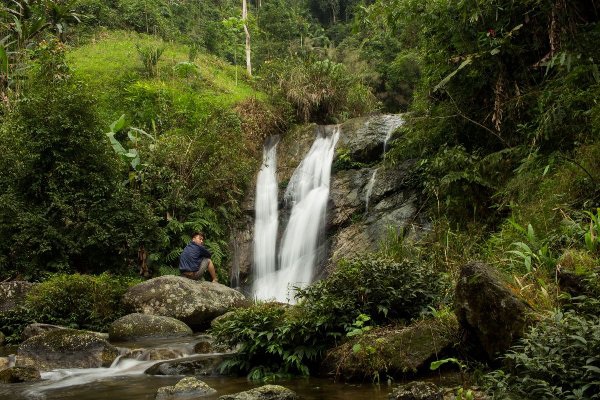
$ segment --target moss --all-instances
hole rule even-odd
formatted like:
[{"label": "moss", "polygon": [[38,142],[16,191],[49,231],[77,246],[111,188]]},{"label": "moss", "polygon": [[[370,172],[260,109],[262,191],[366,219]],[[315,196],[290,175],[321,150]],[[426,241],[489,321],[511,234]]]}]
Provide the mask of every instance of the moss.
[{"label": "moss", "polygon": [[335,348],[329,352],[325,361],[326,365],[335,369],[335,373],[349,379],[359,379],[381,377],[386,375],[395,376],[407,373],[415,373],[420,370],[428,367],[428,361],[437,359],[446,350],[458,344],[459,340],[457,319],[451,314],[447,314],[437,318],[421,320],[409,326],[395,326],[379,328],[348,341],[342,345]]}]

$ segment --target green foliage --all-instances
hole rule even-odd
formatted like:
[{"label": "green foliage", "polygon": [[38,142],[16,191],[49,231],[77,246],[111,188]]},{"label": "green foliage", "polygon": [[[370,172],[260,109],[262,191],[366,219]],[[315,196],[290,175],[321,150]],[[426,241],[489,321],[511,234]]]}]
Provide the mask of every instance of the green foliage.
[{"label": "green foliage", "polygon": [[153,77],[157,76],[158,72],[157,68],[158,62],[165,49],[162,47],[142,46],[138,44],[136,46],[136,50],[144,68],[143,69],[147,77]]},{"label": "green foliage", "polygon": [[506,399],[545,398],[550,399],[594,399],[599,397],[600,387],[600,322],[597,316],[582,316],[571,312],[563,313],[558,311],[531,329],[524,339],[504,356],[507,367],[503,370],[495,371],[486,376],[486,385],[495,398]]},{"label": "green foliage", "polygon": [[108,143],[101,133],[94,110],[94,104],[84,84],[72,78],[64,61],[63,46],[55,42],[50,42],[36,51],[37,66],[27,89],[27,94],[3,123],[0,132],[3,154],[0,181],[1,192],[0,231],[4,240],[0,246],[0,270],[3,276],[18,274],[23,277],[37,279],[41,271],[79,271],[126,270],[141,243],[156,243],[161,237],[155,233],[155,221],[147,206],[137,201],[138,197],[121,186],[118,175],[118,164],[113,161]]},{"label": "green foliage", "polygon": [[0,331],[5,335],[6,343],[11,344],[18,344],[21,340],[21,335],[24,328],[30,324],[36,322],[35,313],[31,310],[24,307],[19,307],[11,310],[0,312]]},{"label": "green foliage", "polygon": [[277,90],[295,107],[298,117],[304,121],[314,121],[323,122],[338,121],[365,114],[375,109],[376,105],[375,99],[368,88],[360,81],[348,73],[344,65],[327,60],[312,60],[290,59],[285,62],[269,64],[269,70],[264,74],[273,77],[264,82],[271,93]]},{"label": "green foliage", "polygon": [[110,323],[124,315],[125,311],[120,299],[130,286],[139,283],[139,280],[126,277],[117,277],[104,273],[96,276],[76,274],[72,275],[58,274],[35,286],[27,296],[25,306],[34,316],[37,322],[62,325],[80,329],[86,329],[98,331],[106,331]]},{"label": "green foliage", "polygon": [[211,332],[222,342],[230,346],[241,345],[239,355],[223,363],[223,370],[248,373],[250,377],[263,377],[270,373],[307,375],[324,355],[325,350],[339,339],[363,334],[371,329],[371,324],[384,323],[394,319],[410,319],[419,316],[428,306],[437,302],[444,284],[442,277],[421,265],[408,260],[398,262],[374,258],[366,260],[344,261],[329,277],[297,292],[298,305],[287,307],[275,304],[259,304],[250,308],[236,311],[231,315],[217,321]]}]

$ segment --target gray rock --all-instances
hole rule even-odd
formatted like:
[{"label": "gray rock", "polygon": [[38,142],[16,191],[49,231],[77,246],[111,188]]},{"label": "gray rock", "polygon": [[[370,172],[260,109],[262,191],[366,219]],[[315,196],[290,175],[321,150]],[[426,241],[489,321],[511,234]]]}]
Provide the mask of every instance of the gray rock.
[{"label": "gray rock", "polygon": [[201,328],[209,324],[211,320],[234,308],[245,306],[248,302],[243,294],[222,284],[202,281],[194,281],[180,276],[162,276],[144,282],[134,286],[127,291],[123,298],[124,305],[139,313],[171,317],[184,322],[192,328]]},{"label": "gray rock", "polygon": [[444,396],[444,391],[431,382],[414,381],[396,388],[393,391],[389,396],[389,400],[443,400]]},{"label": "gray rock", "polygon": [[4,370],[5,369],[9,368],[9,365],[10,361],[8,357],[0,357],[0,371]]},{"label": "gray rock", "polygon": [[23,304],[27,294],[35,284],[24,281],[9,281],[9,282],[0,282],[0,312],[9,311]]},{"label": "gray rock", "polygon": [[208,395],[215,393],[217,391],[206,384],[206,383],[194,377],[186,377],[179,381],[176,385],[159,388],[155,399],[158,400],[185,399]]},{"label": "gray rock", "polygon": [[43,371],[59,368],[86,368],[109,367],[120,352],[105,340],[90,332],[80,331],[69,329],[60,329],[51,331],[29,338],[20,345],[18,349],[17,366],[26,367],[35,367]]},{"label": "gray rock", "polygon": [[382,157],[384,149],[384,143],[387,137],[392,135],[404,122],[403,116],[392,114],[385,114],[353,119],[346,122],[342,125],[342,132],[344,133],[340,138],[339,147],[347,148],[353,160],[364,162],[369,162],[376,161]]},{"label": "gray rock", "polygon": [[37,335],[51,331],[62,329],[68,329],[67,327],[49,324],[37,323],[33,323],[26,326],[23,331],[22,336],[22,340],[26,340]]},{"label": "gray rock", "polygon": [[260,387],[235,394],[220,396],[217,400],[295,400],[299,398],[297,394],[291,390],[282,386],[276,385],[265,385]]},{"label": "gray rock", "polygon": [[29,382],[41,380],[40,372],[36,368],[30,367],[12,367],[0,371],[0,383],[16,383]]},{"label": "gray rock", "polygon": [[176,375],[199,376],[219,375],[219,366],[226,358],[231,357],[231,354],[212,354],[208,355],[202,354],[189,357],[166,361],[155,364],[146,370],[145,373],[149,375]]},{"label": "gray rock", "polygon": [[133,359],[141,361],[158,361],[175,359],[183,356],[183,352],[177,350],[165,348],[155,348],[153,349],[133,349],[122,355],[121,359]]},{"label": "gray rock", "polygon": [[190,335],[193,333],[191,328],[181,321],[177,319],[169,317],[154,315],[134,313],[122,317],[112,323],[109,328],[109,339],[112,341],[124,341],[147,337],[178,337]]},{"label": "gray rock", "polygon": [[456,288],[455,303],[455,312],[459,322],[466,334],[466,341],[477,354],[479,349],[483,350],[483,356],[491,360],[508,350],[515,340],[521,337],[528,323],[528,314],[531,309],[528,304],[514,294],[491,267],[481,262],[472,262],[462,267]]}]

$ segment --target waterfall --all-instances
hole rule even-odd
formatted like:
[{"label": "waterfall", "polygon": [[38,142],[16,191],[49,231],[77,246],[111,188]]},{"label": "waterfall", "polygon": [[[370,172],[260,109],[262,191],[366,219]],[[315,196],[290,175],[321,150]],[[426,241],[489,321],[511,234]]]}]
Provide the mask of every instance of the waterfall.
[{"label": "waterfall", "polygon": [[254,292],[260,292],[263,290],[259,286],[266,278],[276,270],[276,247],[278,224],[278,202],[276,168],[276,150],[278,142],[278,137],[273,137],[268,139],[263,152],[263,163],[257,178],[255,205],[254,250],[254,268],[255,279]]},{"label": "waterfall", "polygon": [[[271,261],[275,255],[275,251],[267,259],[269,265],[258,265],[262,261],[255,256],[255,263],[257,273],[254,288],[254,296],[259,299],[274,299],[278,301],[293,302],[292,287],[306,287],[312,280],[317,259],[317,250],[319,238],[324,230],[326,209],[329,196],[329,189],[332,164],[335,146],[339,138],[340,129],[337,125],[330,134],[323,132],[319,133],[307,155],[294,172],[290,181],[284,197],[287,203],[291,205],[291,215],[284,233],[278,259],[279,263],[276,269]],[[259,239],[275,243],[275,238],[265,239]],[[255,240],[258,240],[259,231],[255,231]],[[257,184],[257,207],[259,189]],[[264,234],[274,234],[265,230]]]},{"label": "waterfall", "polygon": [[373,172],[369,182],[367,186],[367,189],[365,199],[365,213],[367,213],[369,208],[369,201],[374,185],[377,173],[379,168],[376,168]]},{"label": "waterfall", "polygon": [[405,121],[402,116],[393,114],[385,115],[383,123],[386,128],[386,136],[384,140],[383,149],[384,158],[387,150],[387,145],[392,135],[399,127],[403,125]]}]

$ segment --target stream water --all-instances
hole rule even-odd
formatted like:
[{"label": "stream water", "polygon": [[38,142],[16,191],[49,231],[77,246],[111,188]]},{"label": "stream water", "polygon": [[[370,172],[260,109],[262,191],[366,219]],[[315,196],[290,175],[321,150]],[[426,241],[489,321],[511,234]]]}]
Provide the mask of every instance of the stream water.
[{"label": "stream water", "polygon": [[[32,383],[0,384],[0,400],[51,400],[55,399],[68,400],[117,400],[124,399],[131,400],[154,399],[159,387],[174,385],[184,376],[161,376],[147,375],[143,372],[158,361],[146,361],[120,358],[116,360],[110,368],[72,369],[61,369],[42,373],[42,381]],[[296,391],[305,400],[335,399],[348,399],[365,400],[385,399],[392,388],[385,385],[336,383],[331,380],[316,378],[304,379],[299,378],[275,382]],[[198,341],[198,337],[185,338],[128,343],[115,344],[124,352],[128,349],[144,348],[143,352],[154,349],[167,349],[179,354],[183,357],[191,354],[194,344]],[[205,376],[199,378],[218,391],[215,395],[201,396],[202,399],[212,400],[224,395],[248,390],[261,385],[250,382],[245,378],[221,376]]]}]

